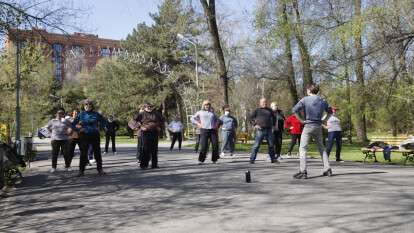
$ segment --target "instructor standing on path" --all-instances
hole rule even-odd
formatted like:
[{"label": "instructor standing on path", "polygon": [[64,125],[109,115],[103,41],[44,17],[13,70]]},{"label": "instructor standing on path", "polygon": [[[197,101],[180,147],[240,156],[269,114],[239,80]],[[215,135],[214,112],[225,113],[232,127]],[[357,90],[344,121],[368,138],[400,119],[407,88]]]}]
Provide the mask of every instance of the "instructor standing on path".
[{"label": "instructor standing on path", "polygon": [[[304,122],[304,129],[303,129],[299,148],[300,158],[300,171],[294,175],[294,178],[299,179],[307,179],[307,170],[306,157],[307,153],[308,145],[311,139],[313,137],[318,146],[319,152],[322,158],[323,162],[323,176],[332,176],[332,171],[330,167],[328,157],[325,149],[323,144],[322,123],[322,118],[325,111],[329,115],[331,111],[327,102],[319,96],[317,95],[319,92],[319,86],[312,83],[307,86],[307,94],[309,95],[303,98],[294,106],[292,110],[295,114],[299,120]],[[305,116],[305,121],[299,113],[303,109]]]}]

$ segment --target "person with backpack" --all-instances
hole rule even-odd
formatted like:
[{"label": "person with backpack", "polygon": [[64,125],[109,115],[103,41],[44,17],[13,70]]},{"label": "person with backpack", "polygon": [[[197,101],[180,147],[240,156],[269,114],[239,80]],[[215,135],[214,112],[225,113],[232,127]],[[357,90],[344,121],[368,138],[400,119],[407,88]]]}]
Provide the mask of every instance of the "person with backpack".
[{"label": "person with backpack", "polygon": [[[307,179],[307,162],[306,160],[308,145],[311,139],[313,138],[317,144],[319,151],[323,161],[323,176],[332,176],[332,170],[331,170],[327,154],[323,144],[322,124],[322,120],[324,112],[328,114],[327,118],[331,113],[330,107],[326,100],[318,96],[319,90],[319,85],[312,83],[307,85],[307,94],[309,95],[303,98],[293,107],[292,111],[300,121],[304,123],[304,127],[302,132],[299,150],[300,156],[300,165],[299,172],[292,176],[297,179]],[[304,111],[305,116],[300,115],[301,111]]]}]

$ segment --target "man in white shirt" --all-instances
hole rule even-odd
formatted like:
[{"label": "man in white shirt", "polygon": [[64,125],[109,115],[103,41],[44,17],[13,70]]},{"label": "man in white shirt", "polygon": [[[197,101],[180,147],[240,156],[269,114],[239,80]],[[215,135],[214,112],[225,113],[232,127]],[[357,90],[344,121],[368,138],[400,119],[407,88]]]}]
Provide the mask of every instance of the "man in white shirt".
[{"label": "man in white shirt", "polygon": [[174,147],[175,142],[178,140],[178,149],[181,150],[182,140],[183,125],[177,116],[170,122],[169,126],[168,124],[168,129],[170,133],[172,136],[172,140],[170,148],[171,151]]}]

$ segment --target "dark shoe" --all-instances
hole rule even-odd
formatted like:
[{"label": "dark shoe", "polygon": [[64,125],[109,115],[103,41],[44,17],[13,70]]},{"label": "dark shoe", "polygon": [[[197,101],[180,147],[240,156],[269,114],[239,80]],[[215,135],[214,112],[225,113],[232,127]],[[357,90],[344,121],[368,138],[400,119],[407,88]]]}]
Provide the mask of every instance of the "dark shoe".
[{"label": "dark shoe", "polygon": [[278,163],[279,165],[280,161],[278,159],[274,159],[270,161],[272,162],[270,163]]},{"label": "dark shoe", "polygon": [[344,160],[340,159],[336,159],[336,162],[344,162]]},{"label": "dark shoe", "polygon": [[153,166],[153,167],[150,168],[152,169],[159,169],[161,167],[157,166]]},{"label": "dark shoe", "polygon": [[77,177],[81,177],[84,176],[84,172],[79,172],[77,176]]},{"label": "dark shoe", "polygon": [[303,172],[299,172],[294,175],[293,178],[298,179],[305,179],[309,178],[307,176],[307,172],[305,171]]},{"label": "dark shoe", "polygon": [[250,164],[254,164],[255,162],[256,161],[250,160]]},{"label": "dark shoe", "polygon": [[140,169],[144,170],[148,168],[149,167],[146,167],[140,166]]},{"label": "dark shoe", "polygon": [[329,169],[324,172],[323,171],[323,176],[328,176],[328,177],[332,176],[332,171],[330,167]]},{"label": "dark shoe", "polygon": [[99,171],[98,174],[98,176],[103,176],[107,174],[103,171]]}]

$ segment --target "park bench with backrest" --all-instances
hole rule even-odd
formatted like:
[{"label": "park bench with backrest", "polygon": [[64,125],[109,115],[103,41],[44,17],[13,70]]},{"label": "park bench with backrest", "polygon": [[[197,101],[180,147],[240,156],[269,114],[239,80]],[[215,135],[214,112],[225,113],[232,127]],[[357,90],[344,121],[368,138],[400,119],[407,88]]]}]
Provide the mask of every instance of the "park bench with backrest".
[{"label": "park bench with backrest", "polygon": [[250,134],[246,132],[241,132],[237,133],[236,137],[237,141],[241,141],[241,142],[246,144],[248,141],[249,139],[250,141]]},{"label": "park bench with backrest", "polygon": [[[402,142],[408,139],[408,137],[374,137],[370,139],[370,144],[374,143],[375,142],[383,142],[389,145],[390,146],[397,147],[399,148],[392,149],[389,151],[396,153],[401,153],[404,158],[405,156],[404,165],[405,165],[408,160],[410,161],[414,161],[414,150],[410,149],[405,149],[400,147],[401,142]],[[360,149],[365,156],[363,162],[365,163],[366,159],[374,159],[375,162],[377,162],[376,151],[381,153],[385,150],[382,148],[376,147],[368,148],[370,147],[365,147]]]}]

